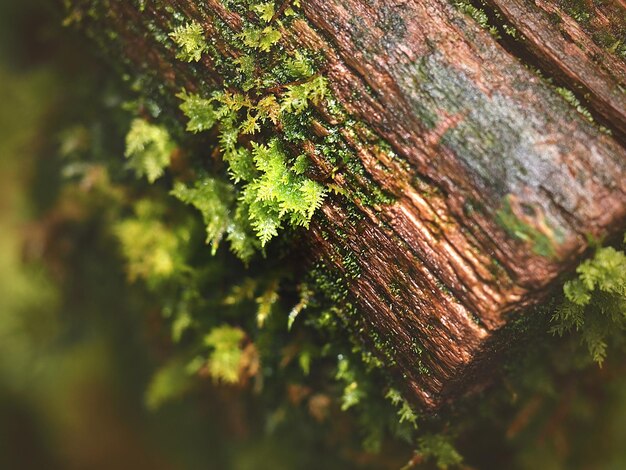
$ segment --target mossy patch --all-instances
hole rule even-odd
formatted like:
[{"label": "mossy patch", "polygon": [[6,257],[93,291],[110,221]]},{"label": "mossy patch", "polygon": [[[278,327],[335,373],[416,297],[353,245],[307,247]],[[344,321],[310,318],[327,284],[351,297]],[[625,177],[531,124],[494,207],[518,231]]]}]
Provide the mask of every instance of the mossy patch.
[{"label": "mossy patch", "polygon": [[558,254],[558,248],[562,241],[562,235],[557,228],[553,228],[543,216],[540,211],[537,211],[530,206],[525,206],[527,214],[519,214],[518,208],[514,210],[511,201],[516,200],[511,195],[504,200],[503,207],[497,212],[497,219],[501,226],[511,235],[519,240],[528,243],[534,253],[547,258],[555,258]]}]

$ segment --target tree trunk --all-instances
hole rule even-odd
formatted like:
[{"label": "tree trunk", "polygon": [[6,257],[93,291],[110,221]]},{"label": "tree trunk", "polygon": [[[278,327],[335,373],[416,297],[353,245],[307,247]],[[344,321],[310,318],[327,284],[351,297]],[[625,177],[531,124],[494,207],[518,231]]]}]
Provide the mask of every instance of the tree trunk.
[{"label": "tree trunk", "polygon": [[[572,270],[588,247],[589,237],[600,239],[619,233],[626,222],[626,152],[619,141],[626,133],[626,63],[614,50],[595,43],[589,31],[623,27],[623,0],[608,5],[603,24],[578,24],[552,0],[486,0],[491,18],[501,27],[514,26],[516,39],[497,40],[447,0],[302,0],[301,14],[281,29],[283,52],[305,49],[325,56],[323,73],[348,116],[340,121],[322,104],[303,148],[314,162],[318,180],[332,184],[338,194],[327,199],[306,235],[310,264],[329,274],[333,299],[344,304],[345,323],[396,373],[409,398],[431,409],[481,383],[509,337],[501,333],[512,318],[544,300],[558,279]],[[182,88],[204,94],[223,86],[219,60],[239,55],[223,36],[242,31],[243,19],[218,0],[123,1],[76,1],[68,18],[81,21],[85,29],[115,61],[123,60],[127,70],[148,78],[172,96]],[[202,25],[212,50],[194,65],[176,59],[176,47],[167,35],[176,27],[192,20]],[[523,64],[525,60],[539,66],[544,74],[584,96],[591,111],[616,137],[603,133],[557,94],[553,86]],[[366,171],[359,173],[350,165],[332,164],[319,149],[321,139],[336,131],[341,145],[356,154]],[[367,197],[380,189],[393,196],[393,202]]]}]

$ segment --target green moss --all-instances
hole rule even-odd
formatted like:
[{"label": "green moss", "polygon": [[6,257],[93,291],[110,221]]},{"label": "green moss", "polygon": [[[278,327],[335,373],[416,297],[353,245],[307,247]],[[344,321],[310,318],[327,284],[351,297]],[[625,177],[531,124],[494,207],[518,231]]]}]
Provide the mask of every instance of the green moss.
[{"label": "green moss", "polygon": [[192,22],[182,26],[180,26],[174,29],[169,35],[179,48],[178,58],[188,62],[199,61],[203,53],[207,51],[207,45],[205,40],[203,27],[198,23]]},{"label": "green moss", "polygon": [[394,281],[390,283],[389,288],[391,292],[394,297],[400,297],[402,293],[402,289],[400,288],[401,284],[395,281]]},{"label": "green moss", "polygon": [[626,253],[619,251],[612,247],[596,248],[594,256],[580,264],[577,269],[577,277],[566,282],[563,289],[565,296],[564,302],[556,311],[552,319],[553,324],[552,331],[562,336],[565,332],[576,331],[580,336],[582,342],[586,345],[593,360],[600,364],[604,361],[609,341],[621,336],[626,329]]},{"label": "green moss", "polygon": [[[583,0],[559,0],[559,6],[569,15],[583,27],[597,45],[608,52],[615,55],[622,60],[626,60],[626,18],[623,12],[623,7],[618,4],[597,0],[590,2]],[[612,20],[607,24],[600,25],[594,23],[596,15],[595,6],[601,7],[605,15]]]},{"label": "green moss", "polygon": [[[208,52],[225,81],[224,88],[202,96],[183,92],[178,95],[182,101],[181,109],[188,118],[187,130],[194,133],[218,129],[222,158],[227,164],[237,203],[233,211],[247,217],[262,246],[277,235],[284,226],[308,226],[314,211],[321,205],[327,189],[309,177],[305,155],[292,155],[294,146],[311,139],[316,145],[316,151],[345,169],[344,177],[348,182],[348,194],[360,204],[377,206],[391,201],[370,178],[359,159],[343,140],[340,125],[332,129],[320,140],[312,135],[311,126],[316,107],[327,103],[338,114],[342,114],[328,87],[326,78],[317,72],[323,61],[314,52],[301,50],[285,53],[278,47],[284,20],[295,14],[295,3],[282,11],[282,18],[273,3],[248,2],[242,5],[227,4],[234,10],[244,14],[244,32],[235,34],[219,20],[215,20],[223,40],[241,53],[236,58],[224,60],[219,52],[206,45],[196,23],[178,27],[171,35],[180,48],[182,60],[198,60],[202,53]],[[351,122],[342,124],[344,130],[357,124]],[[282,128],[282,135],[275,134],[276,125]],[[354,263],[349,263],[350,272],[354,273]],[[239,230],[242,234],[250,230]]]},{"label": "green moss", "polygon": [[[235,75],[240,89],[216,90],[207,97],[183,92],[178,95],[182,101],[181,108],[188,119],[187,129],[193,133],[208,131],[217,125],[219,133],[220,148],[223,160],[227,162],[237,202],[234,213],[242,216],[238,221],[241,226],[245,214],[262,247],[287,223],[294,227],[308,225],[315,210],[320,207],[326,191],[320,184],[306,176],[306,167],[303,163],[303,156],[291,157],[278,137],[266,138],[280,122],[286,129],[286,141],[303,140],[308,128],[310,106],[321,104],[328,94],[326,79],[316,74],[309,56],[299,52],[289,55],[273,51],[282,34],[273,26],[258,28],[249,25],[242,34],[236,35],[225,35],[225,39],[244,53],[226,67],[225,76]],[[251,4],[249,10],[259,15],[259,21],[267,23],[273,19],[274,4]],[[237,232],[245,239],[246,228],[242,226]],[[288,83],[277,85],[277,76]],[[243,136],[248,136],[245,145],[241,143]],[[301,133],[297,135],[295,128],[301,126]],[[247,49],[254,49],[258,52],[248,54]],[[244,251],[234,248],[239,255]],[[268,53],[267,58],[258,53]],[[245,250],[247,260],[250,250]],[[185,47],[184,51],[197,48]],[[273,64],[271,68],[267,66],[268,61]]]},{"label": "green moss", "polygon": [[113,227],[113,232],[120,242],[123,254],[126,259],[128,277],[131,282],[141,279],[151,286],[156,287],[180,275],[188,269],[185,261],[186,251],[185,246],[190,238],[189,228],[182,224],[176,228],[167,226],[162,220],[165,208],[159,203],[145,199],[137,202],[134,207],[135,216],[118,221]]},{"label": "green moss", "polygon": [[496,38],[499,38],[500,36],[498,28],[490,24],[489,18],[483,9],[478,8],[468,1],[462,0],[457,0],[452,3],[459,11],[471,17],[477,22],[479,26],[487,31]]},{"label": "green moss", "polygon": [[514,212],[510,202],[510,196],[504,199],[503,207],[497,212],[497,219],[500,225],[511,235],[516,238],[529,244],[533,252],[541,256],[549,258],[553,258],[557,256],[557,249],[561,242],[562,236],[557,228],[550,227],[549,223],[540,216],[542,215],[537,216],[534,211],[532,217],[540,217],[535,222],[544,229],[540,231],[536,226],[530,225],[527,221],[523,220]]},{"label": "green moss", "polygon": [[571,17],[584,26],[588,26],[593,14],[589,9],[586,0],[567,0],[565,1],[561,0],[559,3]]},{"label": "green moss", "polygon": [[562,97],[580,114],[586,119],[593,124],[594,120],[593,117],[587,108],[581,105],[581,103],[572,91],[566,88],[562,87],[556,87],[555,89],[558,94]]},{"label": "green moss", "polygon": [[221,381],[227,383],[235,383],[239,381],[239,372],[241,368],[242,353],[241,342],[245,338],[245,334],[241,329],[227,325],[220,325],[212,329],[204,338],[204,342],[211,350],[207,364],[210,372],[215,381]]},{"label": "green moss", "polygon": [[420,437],[418,441],[418,454],[426,459],[433,459],[439,469],[447,469],[451,467],[459,467],[463,461],[462,457],[451,443],[450,437],[443,434],[427,434]]},{"label": "green moss", "polygon": [[129,166],[134,169],[138,177],[145,176],[150,183],[162,176],[166,167],[170,165],[170,156],[174,150],[175,146],[168,132],[164,127],[151,124],[142,119],[135,119],[132,123],[129,131],[126,137],[126,148],[125,155],[129,160]]}]

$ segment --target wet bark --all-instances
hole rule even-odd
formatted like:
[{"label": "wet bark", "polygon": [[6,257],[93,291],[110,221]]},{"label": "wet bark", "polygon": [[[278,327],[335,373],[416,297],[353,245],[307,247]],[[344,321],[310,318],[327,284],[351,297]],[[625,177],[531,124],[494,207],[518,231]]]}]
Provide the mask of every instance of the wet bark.
[{"label": "wet bark", "polygon": [[[303,14],[282,31],[281,46],[288,51],[303,47],[325,55],[324,72],[337,99],[359,125],[348,130],[321,107],[309,141],[303,147],[314,161],[319,179],[351,191],[365,180],[329,163],[317,149],[316,138],[338,128],[344,143],[358,155],[371,181],[394,197],[394,203],[380,205],[338,195],[328,199],[305,236],[310,262],[334,273],[348,293],[339,301],[357,307],[344,321],[398,376],[398,382],[415,402],[431,409],[483,383],[504,345],[503,327],[542,301],[562,276],[572,270],[588,248],[588,237],[605,238],[623,231],[626,220],[626,153],[619,140],[626,130],[624,62],[594,43],[589,33],[560,10],[560,27],[548,15],[560,7],[546,0],[489,0],[489,4],[519,30],[524,50],[550,75],[575,88],[616,137],[601,132],[555,92],[552,86],[524,65],[518,57],[446,0],[302,0]],[[90,15],[88,2],[73,8],[87,31],[115,61],[124,61],[128,70],[141,75],[174,94],[182,89],[205,92],[222,85],[214,57],[206,56],[197,66],[180,62],[167,35],[180,21],[176,14],[203,24],[209,42],[223,58],[237,55],[222,38],[220,28],[241,31],[242,19],[217,0],[174,0],[146,3],[143,12],[130,1],[100,2],[99,13]]]},{"label": "wet bark", "polygon": [[583,1],[584,9],[579,11],[582,24],[566,14],[567,9],[560,6],[563,2],[552,0],[536,0],[531,3],[524,0],[488,0],[490,4],[520,33],[522,44],[539,63],[542,68],[588,101],[594,111],[623,138],[626,134],[626,54],[622,53],[626,36],[626,4],[620,0],[612,0],[600,3]]}]

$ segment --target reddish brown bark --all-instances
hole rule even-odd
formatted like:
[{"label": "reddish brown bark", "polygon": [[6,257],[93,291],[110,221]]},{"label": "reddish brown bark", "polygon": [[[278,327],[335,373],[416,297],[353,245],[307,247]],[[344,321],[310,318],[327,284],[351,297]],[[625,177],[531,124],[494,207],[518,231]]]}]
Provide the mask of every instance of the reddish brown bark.
[{"label": "reddish brown bark", "polygon": [[[381,207],[330,197],[307,236],[314,260],[343,275],[349,291],[346,301],[358,306],[358,313],[345,322],[386,361],[412,399],[431,408],[477,384],[501,345],[499,333],[510,318],[544,299],[550,287],[577,262],[587,247],[587,236],[601,238],[622,231],[626,217],[626,153],[616,140],[597,131],[540,79],[497,43],[490,35],[444,0],[303,0],[304,15],[283,32],[282,46],[288,50],[303,47],[324,53],[327,65],[324,71],[337,98],[349,113],[375,131],[376,136],[343,130],[344,141],[355,150],[374,181],[396,197],[394,203]],[[172,14],[149,3],[141,15],[130,2],[119,2],[90,28],[98,39],[98,26],[111,28],[119,34],[115,41],[100,41],[105,48],[128,59],[130,68],[154,76],[169,89],[206,90],[219,85],[220,78],[209,56],[196,68],[174,59],[175,51],[154,38],[171,30]],[[543,3],[492,0],[522,32],[541,61],[553,66],[567,83],[587,87],[591,105],[620,131],[625,129],[623,98],[614,88],[623,77],[623,64],[609,57],[600,66],[588,55],[595,50],[569,47],[544,18]],[[241,19],[217,1],[172,0],[167,4],[205,27],[207,37],[225,57],[235,54],[221,38],[216,23],[218,19],[235,32],[241,29]],[[303,147],[308,150],[321,178],[343,187],[349,185],[346,170],[334,168],[318,153],[314,139]],[[322,108],[314,131],[321,136],[335,123]],[[375,143],[382,137],[400,158],[395,158]],[[345,252],[358,266],[358,274],[348,273]],[[527,14],[528,20],[516,20],[518,14]],[[357,206],[357,216],[348,207]]]}]

